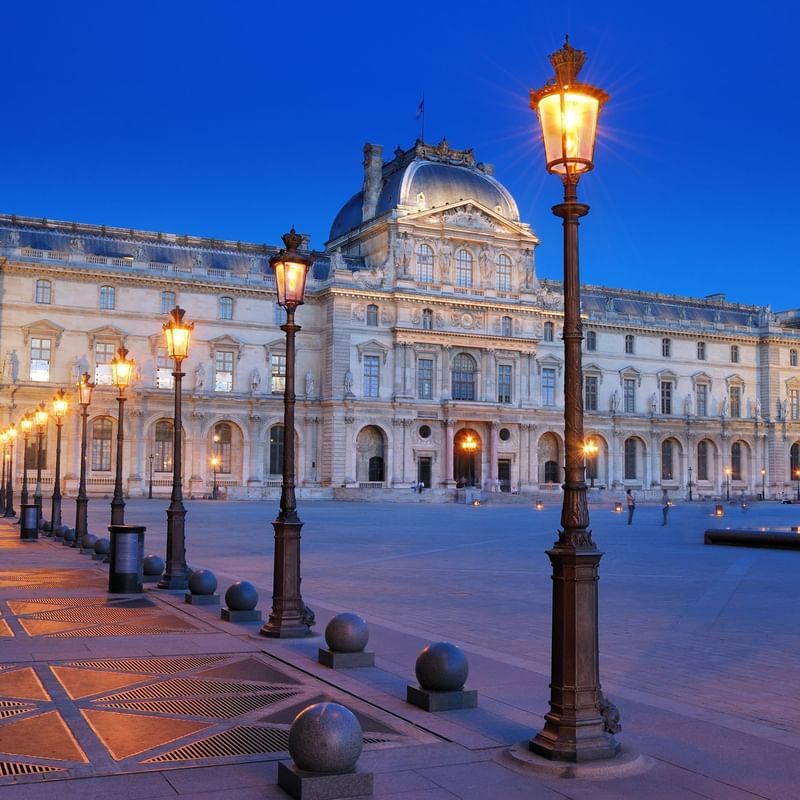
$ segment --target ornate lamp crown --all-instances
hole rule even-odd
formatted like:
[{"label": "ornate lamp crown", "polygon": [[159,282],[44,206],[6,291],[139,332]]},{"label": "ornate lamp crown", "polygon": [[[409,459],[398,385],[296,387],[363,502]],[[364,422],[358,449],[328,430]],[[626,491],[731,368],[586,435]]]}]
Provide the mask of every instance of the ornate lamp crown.
[{"label": "ornate lamp crown", "polygon": [[568,85],[576,81],[578,75],[586,60],[586,52],[575,48],[570,45],[568,35],[565,38],[565,43],[562,48],[550,55],[549,59],[555,71],[555,78],[558,83],[562,85]]},{"label": "ornate lamp crown", "polygon": [[302,242],[302,236],[298,235],[292,225],[292,229],[281,237],[287,250],[293,251],[297,249]]}]

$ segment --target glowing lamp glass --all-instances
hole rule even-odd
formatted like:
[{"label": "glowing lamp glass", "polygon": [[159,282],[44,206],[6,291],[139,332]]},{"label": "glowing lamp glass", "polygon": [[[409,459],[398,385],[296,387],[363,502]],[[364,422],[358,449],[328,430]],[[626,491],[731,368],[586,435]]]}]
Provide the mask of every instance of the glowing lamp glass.
[{"label": "glowing lamp glass", "polygon": [[30,417],[26,415],[20,422],[20,427],[23,433],[24,434],[28,434],[32,429],[33,421]]},{"label": "glowing lamp glass", "polygon": [[77,386],[79,398],[79,403],[84,406],[87,406],[91,404],[92,396],[95,385],[90,379],[89,373],[83,373]]},{"label": "glowing lamp glass", "polygon": [[0,434],[0,443],[4,445],[4,447],[7,443],[8,441],[8,434],[4,432],[4,433]]},{"label": "glowing lamp glass", "polygon": [[184,310],[176,306],[170,313],[170,321],[163,325],[167,343],[167,349],[169,357],[177,361],[183,360],[188,356],[188,352],[191,333],[194,327],[194,323],[187,323],[183,321]]},{"label": "glowing lamp glass", "polygon": [[35,423],[37,427],[42,428],[47,424],[48,418],[48,413],[46,408],[42,402],[39,407],[35,410],[34,415],[35,419]]},{"label": "glowing lamp glass", "polygon": [[285,307],[290,306],[294,307],[303,304],[306,281],[310,264],[286,259],[278,259],[271,264],[274,271],[279,305]]},{"label": "glowing lamp glass", "polygon": [[13,426],[12,426],[8,429],[7,433],[12,444],[16,438],[18,434],[17,429]]},{"label": "glowing lamp glass", "polygon": [[63,388],[53,400],[52,404],[53,408],[53,413],[56,418],[61,419],[64,417],[67,411],[68,405]]},{"label": "glowing lamp glass", "polygon": [[120,390],[127,388],[131,382],[135,362],[127,357],[128,352],[126,348],[120,347],[117,352],[111,363],[112,379],[112,384]]},{"label": "glowing lamp glass", "polygon": [[622,503],[620,502],[616,502],[614,508],[614,512],[617,513],[622,513]]},{"label": "glowing lamp glass", "polygon": [[568,174],[581,174],[592,169],[598,117],[600,108],[599,98],[587,93],[559,86],[556,91],[541,98],[537,106],[544,142],[546,162],[548,171],[563,175]]},{"label": "glowing lamp glass", "polygon": [[544,506],[544,505],[543,501],[539,500],[537,500],[535,504],[535,508],[538,512],[539,511],[543,510]]}]

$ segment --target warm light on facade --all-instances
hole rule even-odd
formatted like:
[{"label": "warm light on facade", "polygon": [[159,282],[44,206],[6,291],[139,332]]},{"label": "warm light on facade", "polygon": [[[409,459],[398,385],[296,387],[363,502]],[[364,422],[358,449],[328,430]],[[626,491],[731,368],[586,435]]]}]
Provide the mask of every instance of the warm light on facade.
[{"label": "warm light on facade", "polygon": [[467,435],[460,445],[463,450],[467,452],[473,452],[478,449],[478,444],[475,440],[471,434],[467,434]]},{"label": "warm light on facade", "polygon": [[32,429],[33,425],[33,421],[28,413],[20,420],[20,427],[24,435],[30,433]]},{"label": "warm light on facade", "polygon": [[278,304],[285,308],[295,308],[303,303],[307,275],[313,260],[311,257],[300,254],[297,249],[302,242],[302,237],[293,229],[282,237],[285,247],[277,255],[270,258],[269,263],[275,275]]}]

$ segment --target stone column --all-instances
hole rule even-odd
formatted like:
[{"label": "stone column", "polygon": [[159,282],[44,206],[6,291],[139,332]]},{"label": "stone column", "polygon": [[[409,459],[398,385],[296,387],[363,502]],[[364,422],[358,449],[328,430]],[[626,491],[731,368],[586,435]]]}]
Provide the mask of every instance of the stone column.
[{"label": "stone column", "polygon": [[351,412],[347,411],[344,418],[345,428],[344,451],[345,455],[344,476],[344,483],[350,483],[355,482],[357,478],[355,444],[352,440],[353,436],[353,426],[355,419]]},{"label": "stone column", "polygon": [[[451,346],[442,346],[442,353],[440,369],[441,391],[440,401],[446,401],[451,399],[450,372],[450,360]],[[452,476],[448,480],[452,480]]]},{"label": "stone column", "polygon": [[188,431],[184,425],[185,440],[182,461],[184,482],[187,482],[185,473],[189,472],[188,483],[188,500],[197,495],[202,496],[206,478],[206,470],[201,467],[205,464],[207,454],[205,443],[200,438],[200,428],[207,412],[194,410],[189,415]]},{"label": "stone column", "polygon": [[[243,475],[248,497],[260,497],[263,486],[264,470],[265,462],[263,437],[259,436],[260,423],[261,419],[260,415],[251,412],[248,416],[247,439],[243,447],[243,473],[246,467],[247,475]],[[290,443],[289,438],[284,436],[284,447]],[[298,476],[297,482],[299,486],[302,480]]]},{"label": "stone column", "polygon": [[129,409],[127,416],[130,421],[130,432],[126,438],[130,443],[130,448],[128,462],[129,469],[127,480],[123,477],[123,485],[127,485],[127,494],[132,497],[144,495],[144,476],[146,472],[144,461],[144,412],[139,406]]},{"label": "stone column", "polygon": [[[494,421],[489,426],[489,477],[490,481],[494,481],[498,478],[497,459],[497,437],[500,426],[500,422]],[[494,489],[494,483],[490,487]]]},{"label": "stone column", "polygon": [[456,486],[453,477],[454,464],[453,462],[455,426],[455,420],[450,419],[443,421],[443,432],[445,443],[445,459],[444,468],[445,472],[443,484],[448,487]]}]

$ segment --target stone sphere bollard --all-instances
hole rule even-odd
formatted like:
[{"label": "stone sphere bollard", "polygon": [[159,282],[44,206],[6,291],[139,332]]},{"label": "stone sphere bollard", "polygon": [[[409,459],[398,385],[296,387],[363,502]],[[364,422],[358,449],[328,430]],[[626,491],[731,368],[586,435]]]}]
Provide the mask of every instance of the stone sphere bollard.
[{"label": "stone sphere bollard", "polygon": [[50,521],[46,519],[42,519],[40,523],[40,527],[42,531],[47,533],[51,531],[52,526]]},{"label": "stone sphere bollard", "polygon": [[86,550],[93,549],[95,544],[97,540],[97,536],[90,533],[86,533],[81,540],[81,547]]},{"label": "stone sphere bollard", "polygon": [[291,726],[289,734],[289,752],[294,762],[299,769],[311,772],[325,773],[348,772],[354,768],[362,750],[363,744],[363,732],[357,719],[351,711],[342,705],[328,702],[310,705],[296,716]]},{"label": "stone sphere bollard", "polygon": [[143,560],[143,574],[147,576],[160,576],[164,570],[164,562],[162,558],[156,554],[150,553],[145,556]]},{"label": "stone sphere bollard", "polygon": [[217,588],[217,581],[216,577],[212,571],[205,569],[200,569],[192,572],[188,582],[189,589],[192,595],[213,595]]},{"label": "stone sphere bollard", "polygon": [[100,555],[105,556],[109,554],[110,550],[110,539],[103,537],[97,539],[94,545],[94,551],[96,555]]},{"label": "stone sphere bollard", "polygon": [[63,524],[56,527],[52,532],[56,539],[63,539],[65,534],[68,529],[69,531],[69,526]]},{"label": "stone sphere bollard", "polygon": [[232,611],[251,611],[256,608],[258,601],[258,593],[254,585],[247,581],[237,581],[228,588],[225,594],[225,603],[228,609]]},{"label": "stone sphere bollard", "polygon": [[76,533],[74,528],[66,528],[68,529],[64,532],[63,539],[66,542],[73,542],[76,537]]},{"label": "stone sphere bollard", "polygon": [[332,618],[325,629],[325,639],[328,646],[332,651],[351,653],[363,651],[369,639],[369,632],[367,624],[360,615],[350,612],[343,612]]},{"label": "stone sphere bollard", "polygon": [[447,642],[437,642],[424,647],[417,659],[415,671],[418,682],[422,688],[431,691],[460,691],[464,687],[468,674],[468,663],[466,657],[459,647]]}]

